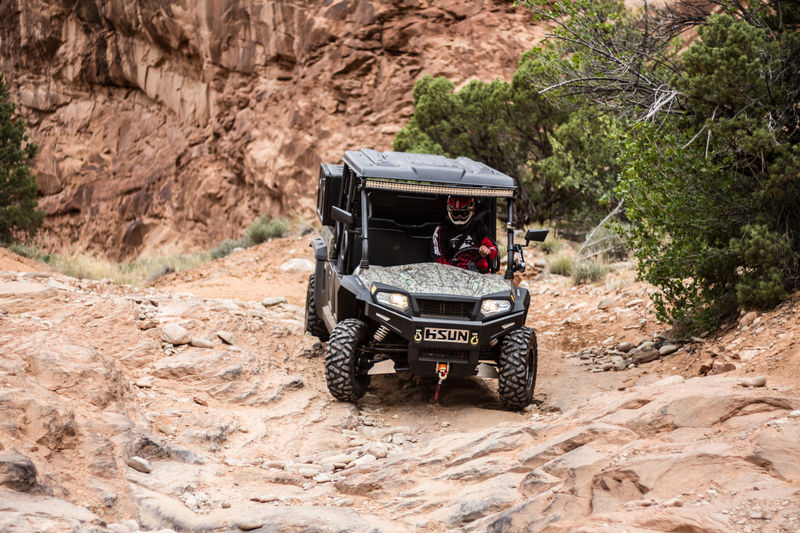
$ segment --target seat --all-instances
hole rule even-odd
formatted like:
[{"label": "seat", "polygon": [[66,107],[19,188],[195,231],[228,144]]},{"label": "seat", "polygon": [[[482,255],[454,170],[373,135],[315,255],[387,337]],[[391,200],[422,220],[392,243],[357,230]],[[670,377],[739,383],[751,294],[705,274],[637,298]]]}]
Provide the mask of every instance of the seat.
[{"label": "seat", "polygon": [[[369,264],[380,266],[391,266],[427,262],[431,262],[431,236],[413,236],[400,229],[370,228],[369,233]],[[362,241],[361,237],[356,237],[351,247],[351,264],[354,268],[361,261]]]}]

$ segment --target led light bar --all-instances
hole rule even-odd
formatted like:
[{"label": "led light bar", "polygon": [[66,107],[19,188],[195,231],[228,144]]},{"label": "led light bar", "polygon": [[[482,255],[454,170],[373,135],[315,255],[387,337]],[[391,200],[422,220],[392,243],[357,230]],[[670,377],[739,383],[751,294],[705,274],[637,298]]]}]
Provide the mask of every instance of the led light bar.
[{"label": "led light bar", "polygon": [[514,196],[514,189],[469,188],[440,186],[432,185],[423,185],[414,183],[394,181],[391,182],[368,179],[364,182],[366,188],[433,194],[470,196],[477,197],[505,197],[509,198]]}]

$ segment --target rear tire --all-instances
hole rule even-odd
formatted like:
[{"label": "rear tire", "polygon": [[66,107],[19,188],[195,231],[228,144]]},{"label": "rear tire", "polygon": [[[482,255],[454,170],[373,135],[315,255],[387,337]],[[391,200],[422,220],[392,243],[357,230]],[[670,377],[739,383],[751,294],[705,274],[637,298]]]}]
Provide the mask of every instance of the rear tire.
[{"label": "rear tire", "polygon": [[499,362],[499,398],[506,408],[514,410],[520,410],[532,403],[538,364],[538,354],[536,337],[533,329],[522,327],[506,335],[503,342]]},{"label": "rear tire", "polygon": [[358,375],[358,347],[363,344],[368,333],[366,323],[356,319],[347,319],[338,323],[331,334],[328,346],[326,351],[325,374],[329,392],[338,400],[348,402],[355,402],[364,395],[370,382],[370,375]]},{"label": "rear tire", "polygon": [[325,342],[329,340],[329,333],[322,319],[318,314],[317,307],[315,300],[315,274],[311,274],[309,278],[305,312],[305,331],[314,336],[318,337],[320,341]]}]

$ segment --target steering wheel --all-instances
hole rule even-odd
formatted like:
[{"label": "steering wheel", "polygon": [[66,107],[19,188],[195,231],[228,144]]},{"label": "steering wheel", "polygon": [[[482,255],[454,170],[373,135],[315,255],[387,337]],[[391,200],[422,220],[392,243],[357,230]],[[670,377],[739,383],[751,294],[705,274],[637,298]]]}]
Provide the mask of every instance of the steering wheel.
[{"label": "steering wheel", "polygon": [[479,251],[480,247],[469,247],[458,250],[451,259],[451,263],[455,263],[457,257],[463,254],[468,252]]}]

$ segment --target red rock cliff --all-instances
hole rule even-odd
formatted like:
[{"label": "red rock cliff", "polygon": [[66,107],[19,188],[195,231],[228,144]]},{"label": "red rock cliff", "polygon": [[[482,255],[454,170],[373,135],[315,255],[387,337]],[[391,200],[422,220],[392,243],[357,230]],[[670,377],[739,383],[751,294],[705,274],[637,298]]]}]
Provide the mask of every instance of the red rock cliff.
[{"label": "red rock cliff", "polygon": [[208,247],[223,239],[234,237],[259,214],[311,214],[319,161],[338,162],[344,150],[365,147],[388,150],[394,136],[413,112],[412,86],[423,74],[444,75],[459,84],[469,79],[511,78],[519,55],[540,36],[526,12],[502,1],[418,0],[307,0],[298,2],[254,0],[10,0],[0,4],[0,67],[41,151],[35,165],[47,217],[42,239],[46,247],[99,251],[115,259]]}]

